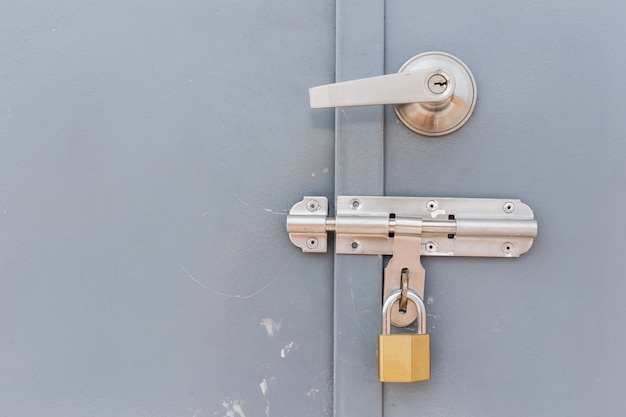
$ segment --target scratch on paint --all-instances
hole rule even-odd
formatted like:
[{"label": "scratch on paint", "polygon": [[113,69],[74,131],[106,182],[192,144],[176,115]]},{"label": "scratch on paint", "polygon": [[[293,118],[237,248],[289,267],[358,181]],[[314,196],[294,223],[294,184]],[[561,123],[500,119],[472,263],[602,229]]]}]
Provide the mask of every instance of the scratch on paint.
[{"label": "scratch on paint", "polygon": [[278,321],[280,322],[276,322],[271,318],[263,318],[260,323],[261,326],[264,326],[267,332],[268,336],[273,337],[276,333],[276,335],[279,333],[282,322],[282,320]]},{"label": "scratch on paint", "polygon": [[284,346],[280,353],[281,358],[284,358],[292,351],[290,350],[294,350],[298,348],[298,345],[295,345],[293,340],[291,342]]},{"label": "scratch on paint", "polygon": [[350,288],[350,293],[352,301],[353,312],[356,323],[358,327],[365,336],[367,334],[366,333],[360,323],[358,317],[356,309],[356,303],[354,294],[353,291],[352,280],[351,276],[348,280],[348,281]]},{"label": "scratch on paint", "polygon": [[179,264],[179,268],[194,282],[203,288],[217,295],[229,298],[244,299],[248,299],[254,297],[264,291],[274,283],[280,276],[284,269],[292,263],[294,258],[293,256],[287,260],[283,266],[271,279],[268,283],[259,289],[251,293],[246,295],[236,294],[230,294],[221,292],[209,287],[201,282],[192,275],[183,265]]},{"label": "scratch on paint", "polygon": [[262,392],[263,396],[266,396],[268,391],[268,385],[266,379],[264,378],[259,385]]},{"label": "scratch on paint", "polygon": [[226,413],[224,417],[246,417],[241,404],[238,400],[235,400],[231,402],[224,401],[222,402],[222,406],[227,409]]},{"label": "scratch on paint", "polygon": [[[236,199],[241,203],[246,206],[257,210],[261,210],[268,213],[276,215],[287,215],[286,210],[284,211],[286,212],[278,212],[268,208],[265,208],[253,205],[244,200],[238,196],[236,196]],[[207,213],[203,213],[203,215],[205,215],[209,213],[208,211]]]}]

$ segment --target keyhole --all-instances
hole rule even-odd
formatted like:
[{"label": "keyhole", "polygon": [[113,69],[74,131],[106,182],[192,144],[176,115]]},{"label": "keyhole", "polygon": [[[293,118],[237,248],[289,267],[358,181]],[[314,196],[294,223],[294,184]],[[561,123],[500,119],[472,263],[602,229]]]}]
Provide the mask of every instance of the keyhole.
[{"label": "keyhole", "polygon": [[429,78],[428,83],[428,87],[431,92],[435,94],[441,94],[445,92],[447,88],[448,84],[448,79],[441,74],[434,74]]}]

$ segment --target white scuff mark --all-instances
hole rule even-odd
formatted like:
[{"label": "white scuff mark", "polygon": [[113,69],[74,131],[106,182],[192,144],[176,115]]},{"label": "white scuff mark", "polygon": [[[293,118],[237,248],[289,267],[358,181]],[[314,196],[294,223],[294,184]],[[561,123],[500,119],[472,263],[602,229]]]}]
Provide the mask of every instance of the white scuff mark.
[{"label": "white scuff mark", "polygon": [[427,316],[429,316],[436,320],[436,319],[440,318],[440,315],[434,314],[428,314],[427,312]]},{"label": "white scuff mark", "polygon": [[322,171],[323,174],[327,174],[329,172],[329,168],[327,167],[325,167]]},{"label": "white scuff mark", "polygon": [[434,303],[434,297],[430,296],[427,298],[427,302],[425,302],[429,305],[433,303]]},{"label": "white scuff mark", "polygon": [[353,312],[355,321],[358,327],[365,336],[367,334],[366,333],[360,323],[358,317],[356,309],[356,303],[354,293],[353,294],[352,278],[349,278],[348,281],[350,288],[350,293],[352,301]]},{"label": "white scuff mark", "polygon": [[266,416],[267,417],[269,417],[270,403],[271,402],[267,401],[267,404],[265,412]]},{"label": "white scuff mark", "polygon": [[309,397],[315,396],[319,391],[319,389],[313,388],[311,388],[307,393],[306,395]]},{"label": "white scuff mark", "polygon": [[200,414],[202,410],[203,409],[197,409],[193,410],[192,408],[187,408],[190,410],[188,411],[193,411],[193,413],[192,417],[198,417],[202,414]]},{"label": "white scuff mark", "polygon": [[268,385],[266,379],[264,378],[260,383],[260,388],[262,392],[263,396],[266,396],[268,391]]},{"label": "white scuff mark", "polygon": [[286,210],[284,211],[286,212],[278,212],[273,210],[269,208],[265,208],[258,206],[253,205],[244,200],[238,196],[234,196],[239,202],[248,207],[254,209],[263,211],[271,214],[278,215],[287,215]]},{"label": "white scuff mark", "polygon": [[284,346],[281,350],[280,354],[281,358],[285,358],[291,351],[297,349],[298,346],[294,344],[294,341],[291,341],[291,342]]},{"label": "white scuff mark", "polygon": [[271,318],[263,318],[260,323],[260,325],[265,327],[268,336],[273,337],[273,336],[278,334],[279,333],[282,322],[282,320],[281,320],[277,322],[275,321]]},{"label": "white scuff mark", "polygon": [[240,417],[246,417],[241,406],[239,402],[234,402],[233,407],[233,411]]},{"label": "white scuff mark", "polygon": [[311,177],[315,177],[315,173],[310,174],[313,176]]},{"label": "white scuff mark", "polygon": [[446,210],[442,209],[438,209],[440,210],[436,210],[430,213],[432,218],[435,218],[439,215],[444,215],[446,214]]},{"label": "white scuff mark", "polygon": [[236,400],[232,401],[228,401],[224,400],[221,405],[226,409],[226,413],[223,417],[246,417],[241,404],[240,401]]},{"label": "white scuff mark", "polygon": [[211,288],[201,282],[192,275],[184,266],[179,264],[179,267],[190,279],[203,288],[217,295],[229,298],[248,299],[253,297],[259,294],[264,291],[274,283],[279,277],[285,268],[291,264],[294,258],[293,256],[287,260],[283,266],[271,279],[268,283],[261,288],[257,290],[252,293],[246,295],[234,294],[229,294],[218,291]]}]

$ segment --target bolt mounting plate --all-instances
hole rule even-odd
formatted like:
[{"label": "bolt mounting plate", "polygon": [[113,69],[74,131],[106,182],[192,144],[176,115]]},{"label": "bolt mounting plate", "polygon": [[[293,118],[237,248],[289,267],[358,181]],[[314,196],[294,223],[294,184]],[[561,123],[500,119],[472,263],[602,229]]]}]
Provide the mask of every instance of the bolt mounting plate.
[{"label": "bolt mounting plate", "polygon": [[[339,254],[393,255],[395,235],[421,236],[422,242],[417,250],[424,256],[518,257],[529,250],[537,233],[537,223],[530,207],[517,199],[431,198],[411,197],[336,196],[336,217],[328,217],[328,201],[325,196],[307,197],[292,207],[287,218],[287,229],[291,241],[305,252],[327,252],[327,232],[335,231],[335,251]],[[314,212],[307,207],[315,207]]]}]

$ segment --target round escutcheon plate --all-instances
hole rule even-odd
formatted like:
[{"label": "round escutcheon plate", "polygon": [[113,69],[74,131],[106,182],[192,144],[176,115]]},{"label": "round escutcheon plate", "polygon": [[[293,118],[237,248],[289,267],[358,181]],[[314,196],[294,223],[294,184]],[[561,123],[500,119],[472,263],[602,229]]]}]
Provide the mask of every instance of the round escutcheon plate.
[{"label": "round escutcheon plate", "polygon": [[428,136],[442,136],[455,131],[465,124],[472,114],[476,105],[477,92],[475,80],[468,67],[459,59],[449,54],[441,52],[426,52],[415,56],[405,63],[398,72],[404,72],[434,68],[433,75],[428,78],[427,87],[434,93],[445,91],[446,88],[453,88],[454,92],[448,99],[437,103],[418,103],[398,104],[394,106],[398,118],[410,129],[420,134]]}]

